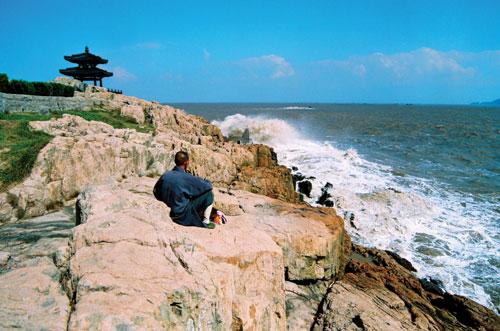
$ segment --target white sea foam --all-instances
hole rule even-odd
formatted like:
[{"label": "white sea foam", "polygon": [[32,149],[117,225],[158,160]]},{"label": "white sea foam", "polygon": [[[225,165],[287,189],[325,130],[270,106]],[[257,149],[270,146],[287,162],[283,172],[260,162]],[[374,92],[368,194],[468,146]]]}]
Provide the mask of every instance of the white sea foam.
[{"label": "white sea foam", "polygon": [[[314,205],[321,194],[321,188],[328,182],[333,183],[331,192],[338,214],[344,216],[346,228],[355,242],[376,247],[395,251],[412,262],[419,271],[419,277],[429,276],[441,279],[448,291],[470,297],[487,306],[494,308],[489,296],[482,287],[473,281],[474,271],[470,266],[488,258],[488,254],[498,256],[498,243],[483,217],[485,205],[475,206],[472,197],[459,196],[435,187],[431,182],[406,175],[404,181],[393,175],[390,167],[368,161],[359,156],[354,149],[342,150],[337,148],[330,142],[317,142],[304,138],[297,130],[284,120],[259,116],[248,116],[237,114],[215,122],[226,135],[249,128],[252,141],[259,143],[264,143],[273,147],[277,153],[281,164],[298,167],[300,172],[308,176],[314,176],[311,197],[308,202]],[[466,214],[460,208],[460,203],[465,201],[468,206]],[[355,216],[351,222],[351,213]]]},{"label": "white sea foam", "polygon": [[259,110],[312,110],[316,109],[310,106],[280,106],[278,107],[264,107],[256,108]]}]

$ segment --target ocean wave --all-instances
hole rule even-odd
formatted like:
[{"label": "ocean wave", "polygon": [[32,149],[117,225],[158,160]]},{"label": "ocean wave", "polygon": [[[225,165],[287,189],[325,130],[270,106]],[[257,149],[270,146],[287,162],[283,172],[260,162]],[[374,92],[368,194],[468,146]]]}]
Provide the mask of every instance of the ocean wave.
[{"label": "ocean wave", "polygon": [[[281,119],[236,114],[214,122],[226,135],[249,128],[252,141],[271,145],[277,153],[280,163],[290,167],[297,166],[302,174],[315,176],[310,199],[305,198],[310,204],[315,205],[323,186],[328,182],[332,184],[331,192],[338,215],[344,215],[347,230],[356,243],[395,251],[412,262],[417,268],[419,277],[429,276],[441,279],[449,292],[468,296],[485,305],[494,308],[491,299],[477,279],[499,274],[498,234],[487,226],[495,223],[485,219],[485,209],[496,207],[476,203],[473,197],[444,190],[431,181],[406,175],[398,176],[398,172],[388,166],[368,161],[360,156],[354,148],[343,150],[335,147],[333,142],[319,142],[308,139],[287,122]],[[469,206],[465,210],[461,205],[465,203]],[[492,259],[497,262],[488,263]]]},{"label": "ocean wave", "polygon": [[315,108],[311,106],[280,106],[278,107],[265,107],[255,108],[258,110],[314,110]]}]

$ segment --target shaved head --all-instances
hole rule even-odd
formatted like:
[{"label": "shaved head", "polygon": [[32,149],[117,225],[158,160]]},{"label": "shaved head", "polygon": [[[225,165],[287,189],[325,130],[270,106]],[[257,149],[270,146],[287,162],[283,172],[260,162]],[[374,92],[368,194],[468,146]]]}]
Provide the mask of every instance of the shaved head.
[{"label": "shaved head", "polygon": [[175,162],[176,166],[181,166],[185,164],[189,159],[188,153],[183,151],[180,151],[175,154]]}]

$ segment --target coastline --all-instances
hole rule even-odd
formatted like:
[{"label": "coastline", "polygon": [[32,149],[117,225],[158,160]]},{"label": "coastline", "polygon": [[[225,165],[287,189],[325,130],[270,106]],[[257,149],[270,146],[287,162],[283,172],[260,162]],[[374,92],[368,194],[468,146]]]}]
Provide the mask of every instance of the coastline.
[{"label": "coastline", "polygon": [[[17,224],[74,204],[77,197],[76,225],[72,237],[54,246],[48,239],[49,254],[44,256],[7,257],[0,276],[0,284],[14,284],[22,288],[21,274],[34,275],[44,268],[51,269],[52,279],[43,279],[58,303],[57,321],[76,330],[83,325],[102,327],[108,323],[115,325],[140,323],[183,329],[188,325],[208,326],[215,321],[225,328],[240,326],[245,329],[285,329],[288,323],[309,324],[319,329],[342,325],[346,327],[379,327],[388,323],[397,329],[481,328],[494,331],[499,324],[498,315],[468,299],[450,294],[424,284],[386,252],[351,245],[342,223],[331,208],[313,208],[298,202],[290,170],[278,164],[273,149],[263,145],[244,146],[225,142],[220,129],[199,118],[170,107],[130,97],[114,95],[103,89],[90,89],[78,97],[97,102],[103,110],[119,112],[142,123],[150,121],[156,130],[154,135],[127,129],[115,129],[109,125],[69,115],[46,122],[31,122],[31,128],[49,133],[55,137],[41,152],[30,177],[0,195],[1,219],[8,224]],[[224,227],[216,232],[244,243],[249,233],[266,243],[262,251],[256,243],[246,246],[255,256],[250,261],[245,252],[221,253],[211,232],[173,227],[153,213],[159,208],[165,219],[169,210],[153,201],[150,191],[151,180],[171,165],[171,154],[178,148],[187,148],[193,156],[195,174],[211,179],[222,190],[219,196],[221,209],[235,218],[235,224],[244,228]],[[144,281],[153,275],[133,275],[123,268],[137,245],[156,250],[158,241],[166,245],[167,259],[187,280],[199,268],[210,270],[211,278],[218,281],[228,274],[257,278],[260,282],[245,284],[247,290],[258,295],[247,300],[230,296],[231,291],[241,290],[236,279],[215,286],[215,292],[197,293],[202,283],[195,278],[188,292],[178,292],[179,284],[164,282],[173,275],[161,271],[155,292],[167,286],[167,295],[149,298],[155,303],[141,310],[142,322],[132,311],[109,308],[120,302],[119,293],[131,285],[143,299],[154,292]],[[15,322],[9,313],[16,309],[27,312],[33,309],[14,300],[0,303],[0,321],[6,326]],[[268,306],[262,307],[257,304],[264,294],[260,286],[273,274]],[[41,322],[48,323],[41,315],[55,316],[52,304],[36,311]],[[309,308],[303,298],[308,291],[318,291],[316,299],[306,300],[317,305]],[[2,287],[5,297],[15,298],[16,287]],[[146,224],[149,217],[155,221],[137,232],[135,217]],[[40,302],[39,293],[25,292],[32,302]],[[201,303],[218,309],[203,311],[196,307]],[[200,296],[220,295],[211,304]],[[181,238],[165,236],[161,233],[182,232]],[[102,307],[107,314],[98,318],[95,306]],[[195,259],[187,253],[195,246],[199,255]],[[290,219],[304,222],[302,226],[290,223]],[[389,305],[379,305],[378,299],[386,299]],[[145,253],[133,259],[139,261],[147,258]],[[16,323],[26,326],[29,321],[19,319]],[[66,292],[62,296],[55,293],[58,288]],[[166,298],[176,304],[164,305]],[[318,233],[325,238],[317,242]],[[226,242],[229,250],[237,249]],[[370,311],[376,318],[363,314]],[[398,313],[396,318],[386,311]],[[154,266],[140,264],[146,269]],[[121,275],[129,275],[118,282]],[[192,236],[199,238],[190,243]],[[265,264],[267,269],[259,270]]]}]

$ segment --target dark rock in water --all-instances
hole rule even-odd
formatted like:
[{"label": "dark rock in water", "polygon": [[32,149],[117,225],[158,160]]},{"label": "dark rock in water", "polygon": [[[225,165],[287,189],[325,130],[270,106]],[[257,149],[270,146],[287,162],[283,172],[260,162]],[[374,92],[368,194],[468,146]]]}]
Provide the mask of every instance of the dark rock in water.
[{"label": "dark rock in water", "polygon": [[307,176],[307,179],[314,180],[317,178],[313,176],[309,176],[308,178]]},{"label": "dark rock in water", "polygon": [[466,207],[468,205],[464,202],[462,202],[460,203],[462,207]]},{"label": "dark rock in water", "polygon": [[312,184],[310,181],[306,180],[304,181],[302,181],[298,182],[298,190],[301,194],[302,193],[308,197],[310,197],[310,195],[312,188]]},{"label": "dark rock in water", "polygon": [[334,203],[333,201],[328,199],[328,200],[325,201],[323,205],[326,207],[334,207]]},{"label": "dark rock in water", "polygon": [[298,173],[292,175],[292,178],[294,187],[296,187],[296,183],[305,179],[305,177],[302,173],[298,172]]},{"label": "dark rock in water", "polygon": [[404,172],[396,169],[394,169],[393,171],[392,169],[392,174],[395,176],[401,177],[405,177],[407,175]]},{"label": "dark rock in water", "polygon": [[332,201],[328,199],[332,197],[331,196],[328,192],[324,191],[322,191],[322,193],[320,197],[318,198],[317,203],[321,205],[325,205],[326,201]]},{"label": "dark rock in water", "polygon": [[248,128],[246,128],[242,134],[240,137],[240,135],[232,134],[225,138],[225,141],[231,141],[235,142],[239,144],[249,144],[252,142],[250,138],[250,132]]},{"label": "dark rock in water", "polygon": [[416,272],[417,271],[413,266],[410,261],[402,257],[396,253],[388,250],[385,250],[385,252],[393,258],[399,264],[405,268],[410,271]]},{"label": "dark rock in water", "polygon": [[430,292],[436,293],[440,295],[443,295],[447,292],[444,290],[444,285],[442,281],[438,279],[436,279],[429,277],[425,277],[427,278],[423,278],[419,279],[419,280],[421,284],[424,289]]},{"label": "dark rock in water", "polygon": [[390,187],[387,189],[396,193],[402,193],[402,192],[394,188]]},{"label": "dark rock in water", "polygon": [[298,172],[299,173],[293,174],[293,176],[296,180],[297,181],[301,181],[305,179],[306,178],[302,173]]},{"label": "dark rock in water", "polygon": [[351,213],[349,219],[350,224],[353,228],[358,229],[358,228],[355,224],[354,222],[355,218],[355,217],[354,213]]},{"label": "dark rock in water", "polygon": [[278,163],[278,159],[277,154],[272,147],[270,150],[272,162],[273,160],[276,165]]},{"label": "dark rock in water", "polygon": [[244,144],[250,144],[251,142],[250,136],[250,132],[248,128],[246,128],[243,133],[242,137],[241,138],[241,143]]},{"label": "dark rock in water", "polygon": [[317,203],[328,207],[332,207],[334,206],[334,202],[329,198],[331,198],[331,194],[327,191],[332,188],[333,188],[333,185],[331,183],[327,182],[323,188],[321,190],[322,193],[320,197],[318,198]]},{"label": "dark rock in water", "polygon": [[291,169],[293,171],[298,171],[298,167],[294,166],[292,166]]}]

